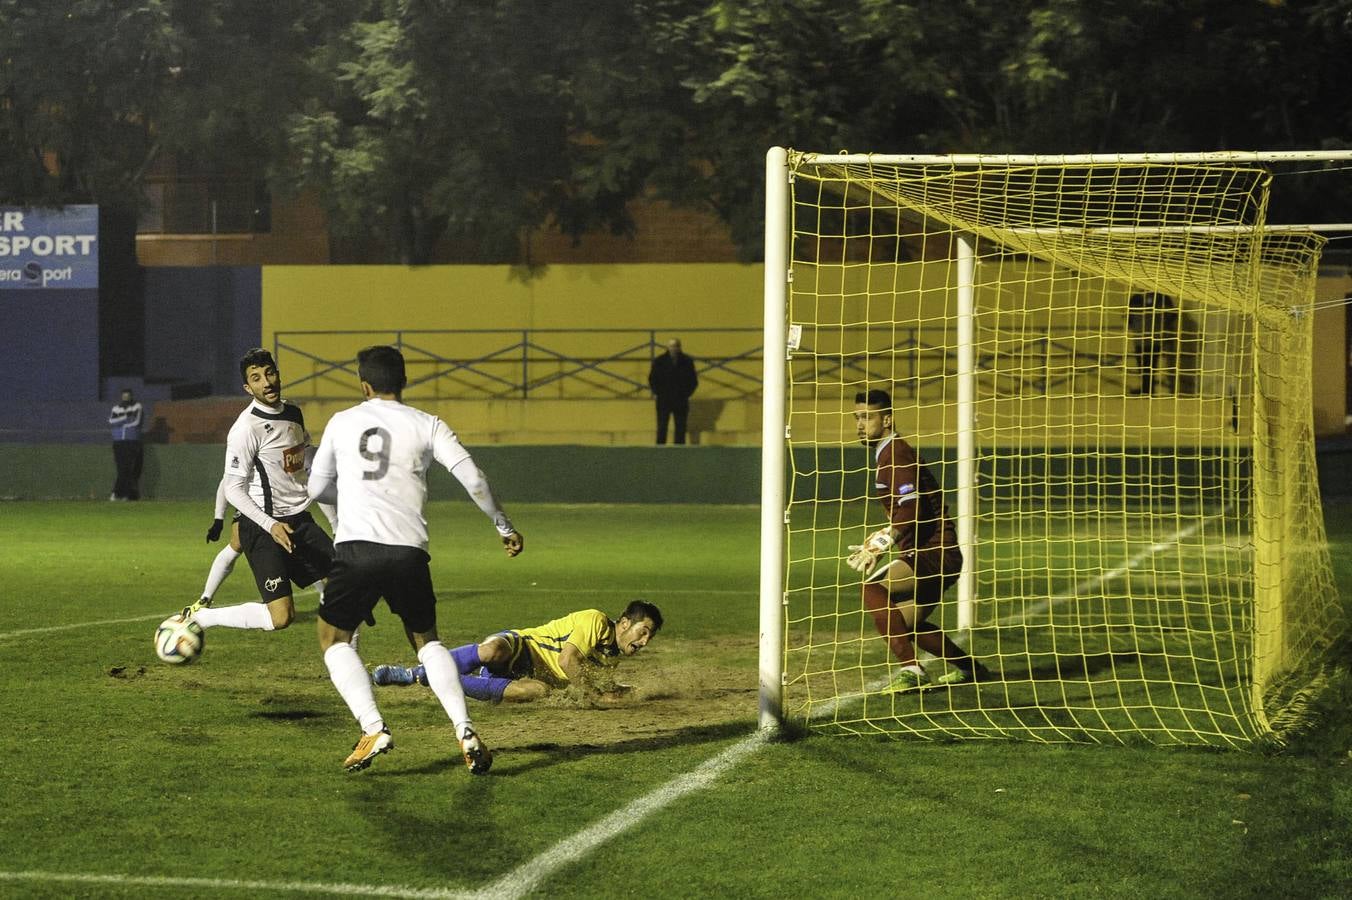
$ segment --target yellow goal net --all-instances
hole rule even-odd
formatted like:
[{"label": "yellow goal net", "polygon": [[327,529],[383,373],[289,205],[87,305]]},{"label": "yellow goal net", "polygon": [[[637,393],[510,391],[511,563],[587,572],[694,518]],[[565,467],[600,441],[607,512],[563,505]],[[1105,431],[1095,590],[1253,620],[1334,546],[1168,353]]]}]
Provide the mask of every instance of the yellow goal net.
[{"label": "yellow goal net", "polygon": [[[1311,394],[1311,347],[1315,277],[1323,239],[1310,231],[1272,229],[1265,222],[1272,175],[1258,154],[1090,157],[919,157],[801,153],[775,149],[767,166],[765,459],[762,564],[762,722],[797,721],[813,729],[917,737],[1249,746],[1292,727],[1341,628],[1315,476]],[[848,563],[853,550],[893,522],[897,545],[878,559],[883,569],[917,576],[885,584],[883,596],[906,616],[913,660],[870,606],[864,576]],[[913,448],[927,474],[897,489],[935,495],[901,516],[911,496],[891,497],[879,447],[893,440]],[[961,552],[961,570],[937,574],[923,547],[946,540]],[[880,406],[871,390],[888,398],[885,435],[861,435],[855,413]],[[975,662],[923,650],[920,631],[944,635]]]}]

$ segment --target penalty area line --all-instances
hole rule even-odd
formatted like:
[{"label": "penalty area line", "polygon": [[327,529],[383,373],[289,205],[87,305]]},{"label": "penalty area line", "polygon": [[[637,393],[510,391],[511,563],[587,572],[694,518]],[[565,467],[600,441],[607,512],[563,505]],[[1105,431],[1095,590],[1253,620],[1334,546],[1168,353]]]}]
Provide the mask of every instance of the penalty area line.
[{"label": "penalty area line", "polygon": [[1136,570],[1146,561],[1158,554],[1178,547],[1209,522],[1222,518],[1228,514],[1228,509],[1213,516],[1197,519],[1191,524],[1177,531],[1164,541],[1150,544],[1130,557],[1116,568],[1082,580],[1069,589],[1037,602],[1025,610],[1008,615],[995,621],[996,626],[1024,624],[1029,618],[1048,610],[1054,606],[1078,598],[1081,593],[1095,589],[1112,582]]},{"label": "penalty area line", "polygon": [[[147,621],[163,620],[177,612],[162,612],[126,618],[75,623],[17,630],[8,632],[0,632],[0,640],[37,634],[57,632],[76,629],[98,627],[109,625],[126,624]],[[305,588],[295,592],[294,596],[317,593],[313,588]],[[256,599],[247,602],[260,602]]]},{"label": "penalty area line", "polygon": [[124,887],[169,888],[186,888],[196,890],[223,890],[256,892],[262,894],[296,893],[403,898],[411,900],[468,900],[476,895],[475,891],[436,889],[422,889],[398,886],[294,881],[266,881],[163,876],[141,876],[117,874],[86,874],[28,870],[24,871],[0,871],[0,882],[21,883],[59,883]]}]

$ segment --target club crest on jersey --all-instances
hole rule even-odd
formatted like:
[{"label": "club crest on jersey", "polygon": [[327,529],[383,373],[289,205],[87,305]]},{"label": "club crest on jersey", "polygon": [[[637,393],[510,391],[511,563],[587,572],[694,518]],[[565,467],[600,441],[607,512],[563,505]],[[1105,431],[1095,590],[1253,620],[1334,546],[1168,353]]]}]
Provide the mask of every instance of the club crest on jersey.
[{"label": "club crest on jersey", "polygon": [[263,425],[263,429],[265,433],[271,433],[274,429],[271,423],[265,422]]}]

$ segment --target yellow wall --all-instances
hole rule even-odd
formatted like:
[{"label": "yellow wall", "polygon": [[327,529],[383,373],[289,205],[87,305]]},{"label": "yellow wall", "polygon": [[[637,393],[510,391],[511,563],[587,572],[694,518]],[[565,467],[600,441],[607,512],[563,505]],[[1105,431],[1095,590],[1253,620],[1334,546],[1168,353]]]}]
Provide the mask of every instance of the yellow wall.
[{"label": "yellow wall", "polygon": [[[393,340],[395,330],[552,329],[655,329],[658,342],[679,335],[692,355],[734,355],[760,335],[701,335],[696,328],[760,329],[762,314],[762,267],[731,263],[659,264],[550,265],[532,277],[509,266],[270,266],[263,269],[263,339],[269,347],[277,334],[310,350],[318,361],[284,347],[279,359],[288,382],[311,376],[290,395],[315,407],[316,419],[327,419],[328,405],[316,401],[355,394],[355,377],[321,361],[351,358],[362,345]],[[793,319],[825,324],[804,339],[819,351],[856,353],[875,343],[876,335],[846,337],[838,326],[892,320],[903,326],[948,329],[952,313],[951,267],[946,261],[885,266],[801,267],[795,278]],[[1125,287],[1112,281],[1085,278],[1073,284],[1042,267],[1029,266],[1024,278],[1010,278],[1002,290],[978,285],[987,327],[998,322],[1017,331],[1033,326],[1073,326],[1082,353],[1125,352]],[[1145,398],[1116,400],[1111,416],[1098,400],[1082,411],[1060,396],[1044,413],[1059,424],[1055,440],[1076,442],[1076,429],[1102,419],[1134,441],[1176,440],[1176,429],[1194,421],[1226,423],[1229,415],[1209,409],[1224,398],[1208,387],[1198,399],[1149,403]],[[1317,313],[1313,371],[1316,433],[1342,433],[1347,370],[1342,307]],[[577,427],[612,432],[609,442],[641,442],[650,414],[646,392],[638,389],[629,399],[613,398],[582,418]],[[482,422],[462,403],[457,427],[507,441],[519,427],[571,441],[570,430],[555,422],[519,422],[483,403]],[[514,335],[445,338],[405,336],[405,340],[444,358],[477,358],[520,339]],[[939,394],[914,400],[912,433],[948,432],[952,398],[941,384]],[[847,402],[822,421],[823,393],[807,397],[813,422],[795,422],[801,433],[818,433],[821,440],[848,439]],[[615,353],[615,337],[543,337],[574,358]],[[1014,399],[980,396],[986,424],[996,426]],[[1319,300],[1340,297],[1352,283],[1348,278],[1324,278],[1319,283]],[[453,400],[441,395],[434,379],[413,400],[433,410]],[[737,406],[737,424],[720,421],[716,427],[753,443],[757,438]],[[635,359],[610,365],[641,384],[647,362]],[[1048,400],[1039,395],[1018,401],[1023,418]],[[434,370],[435,361],[410,359],[410,377]],[[362,332],[305,338],[285,334],[299,331]],[[903,335],[882,334],[888,346]],[[537,406],[550,395],[532,393]],[[853,384],[839,387],[847,400]],[[476,339],[482,350],[464,349]],[[795,419],[810,411],[794,408]]]},{"label": "yellow wall", "polygon": [[533,277],[510,266],[270,266],[263,269],[262,327],[265,344],[275,332],[298,330],[458,329],[519,328],[653,328],[679,330],[696,327],[760,327],[762,315],[762,267],[732,263],[676,264],[552,265]]}]

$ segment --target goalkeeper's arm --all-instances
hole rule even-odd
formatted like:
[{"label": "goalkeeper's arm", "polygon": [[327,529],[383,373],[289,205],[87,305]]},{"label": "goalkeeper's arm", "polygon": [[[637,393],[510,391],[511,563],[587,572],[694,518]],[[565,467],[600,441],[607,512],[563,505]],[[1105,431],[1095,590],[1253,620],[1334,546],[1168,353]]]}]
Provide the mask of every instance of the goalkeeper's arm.
[{"label": "goalkeeper's arm", "polygon": [[874,532],[861,545],[850,545],[851,554],[847,559],[847,564],[859,573],[867,575],[876,567],[878,562],[896,543],[893,526],[888,525]]}]

